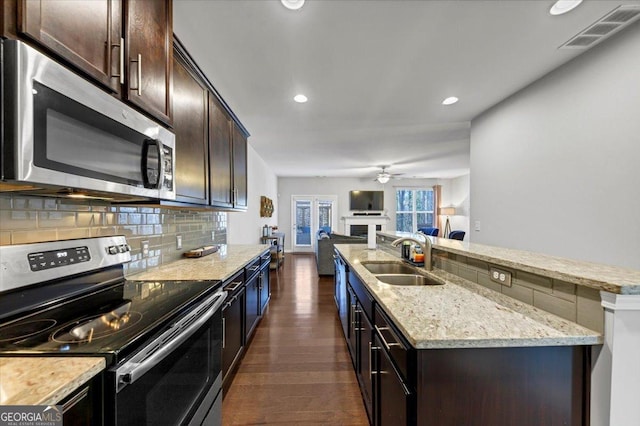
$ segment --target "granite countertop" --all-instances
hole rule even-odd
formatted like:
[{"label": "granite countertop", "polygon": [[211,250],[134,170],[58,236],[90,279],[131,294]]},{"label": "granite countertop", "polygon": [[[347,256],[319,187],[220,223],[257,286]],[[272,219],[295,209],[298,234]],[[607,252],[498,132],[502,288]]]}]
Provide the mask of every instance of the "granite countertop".
[{"label": "granite countertop", "polygon": [[185,258],[127,277],[138,280],[225,280],[229,278],[244,267],[250,261],[270,249],[270,245],[221,245],[218,252],[199,258]]},{"label": "granite countertop", "polygon": [[0,405],[54,405],[73,392],[105,368],[105,360],[101,357],[0,357]]},{"label": "granite countertop", "polygon": [[[640,270],[619,267],[608,265],[563,258],[537,253],[520,250],[510,249],[436,237],[429,237],[432,242],[432,248],[493,263],[572,283],[578,285],[620,294],[640,294]],[[419,234],[401,233],[393,234],[377,232],[379,236],[394,239],[402,236],[425,237]]]},{"label": "granite countertop", "polygon": [[411,344],[418,349],[438,348],[552,346],[601,344],[603,339],[601,334],[489,289],[438,269],[434,269],[430,274],[445,285],[417,286],[396,286],[382,283],[362,265],[363,261],[379,262],[383,261],[402,262],[398,258],[380,250],[370,250],[362,245],[339,244],[335,246],[349,264],[351,269],[362,281],[372,295]]}]

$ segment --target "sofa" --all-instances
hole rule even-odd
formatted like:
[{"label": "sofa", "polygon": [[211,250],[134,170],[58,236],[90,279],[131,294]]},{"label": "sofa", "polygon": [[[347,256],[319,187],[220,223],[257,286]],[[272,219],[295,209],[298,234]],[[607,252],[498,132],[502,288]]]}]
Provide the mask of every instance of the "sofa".
[{"label": "sofa", "polygon": [[316,242],[315,251],[318,274],[321,275],[334,275],[334,261],[333,257],[334,253],[334,244],[367,244],[367,239],[363,237],[348,236],[332,233],[330,234],[323,230],[319,230],[316,234],[317,241]]}]

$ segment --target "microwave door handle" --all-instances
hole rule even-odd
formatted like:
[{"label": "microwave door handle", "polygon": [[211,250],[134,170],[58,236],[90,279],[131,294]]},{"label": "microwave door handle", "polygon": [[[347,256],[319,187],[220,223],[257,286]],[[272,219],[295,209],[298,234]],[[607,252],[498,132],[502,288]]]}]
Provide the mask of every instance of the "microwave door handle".
[{"label": "microwave door handle", "polygon": [[[142,154],[142,164],[141,162],[143,181],[145,188],[157,189],[160,185],[161,179],[161,174],[164,170],[162,149],[160,144],[158,140],[145,139],[143,143]],[[151,146],[155,146],[157,152],[157,156],[159,164],[158,170],[158,174],[157,178],[155,182],[150,181],[148,172],[149,162],[149,152]]]},{"label": "microwave door handle", "polygon": [[132,384],[139,379],[146,373],[158,364],[174,350],[188,339],[203,325],[207,322],[222,305],[226,298],[227,292],[220,292],[216,301],[208,311],[202,315],[185,329],[181,331],[171,340],[166,343],[150,356],[140,362],[130,361],[115,370],[117,394],[129,384]]},{"label": "microwave door handle", "polygon": [[158,174],[159,172],[158,179],[156,189],[162,189],[164,181],[165,171],[165,157],[164,146],[160,141],[156,141],[156,145],[158,149],[159,169]]}]

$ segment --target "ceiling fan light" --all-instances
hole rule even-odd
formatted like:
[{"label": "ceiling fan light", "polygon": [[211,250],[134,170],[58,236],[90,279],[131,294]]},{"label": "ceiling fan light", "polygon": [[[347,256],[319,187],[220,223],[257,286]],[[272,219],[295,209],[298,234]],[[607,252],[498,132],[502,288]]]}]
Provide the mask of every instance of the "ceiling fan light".
[{"label": "ceiling fan light", "polygon": [[550,14],[555,16],[564,14],[569,12],[574,9],[582,3],[582,0],[559,0],[554,3],[549,12]]},{"label": "ceiling fan light", "polygon": [[282,5],[286,7],[287,9],[292,10],[297,10],[301,9],[305,2],[305,0],[281,0]]},{"label": "ceiling fan light", "polygon": [[387,174],[380,174],[379,176],[378,174],[377,181],[382,184],[388,183],[387,182],[390,180],[390,176]]}]

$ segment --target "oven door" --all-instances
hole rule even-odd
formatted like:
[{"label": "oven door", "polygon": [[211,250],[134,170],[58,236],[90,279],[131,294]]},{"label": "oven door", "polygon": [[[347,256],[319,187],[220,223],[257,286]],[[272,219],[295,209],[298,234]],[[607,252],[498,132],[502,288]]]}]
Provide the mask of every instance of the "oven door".
[{"label": "oven door", "polygon": [[111,410],[107,409],[107,416],[112,414],[114,418],[107,421],[119,426],[126,425],[195,424],[200,425],[204,419],[218,419],[211,424],[221,422],[220,402],[221,398],[222,314],[221,307],[226,297],[226,292],[218,292],[188,314],[126,362],[110,371],[110,383],[114,405]]},{"label": "oven door", "polygon": [[7,40],[2,42],[3,57],[2,72],[4,88],[3,105],[5,145],[3,149],[5,179],[44,187],[69,188],[151,198],[175,199],[173,176],[175,137],[172,133],[39,52],[19,41]]}]

